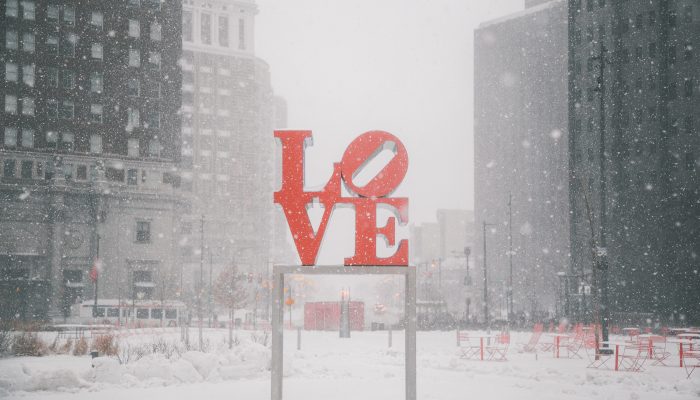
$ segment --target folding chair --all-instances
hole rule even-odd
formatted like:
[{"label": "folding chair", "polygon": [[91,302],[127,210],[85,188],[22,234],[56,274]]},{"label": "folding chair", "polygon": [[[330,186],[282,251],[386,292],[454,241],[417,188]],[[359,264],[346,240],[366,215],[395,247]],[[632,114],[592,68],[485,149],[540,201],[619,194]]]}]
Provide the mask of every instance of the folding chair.
[{"label": "folding chair", "polygon": [[649,342],[649,351],[650,359],[653,360],[652,366],[662,365],[666,367],[665,360],[672,355],[670,352],[666,351],[666,337],[662,336],[652,336],[648,338]]},{"label": "folding chair", "polygon": [[534,325],[532,334],[527,344],[524,345],[522,349],[525,352],[534,352],[537,350],[537,346],[542,335],[544,326],[540,322]]},{"label": "folding chair", "polygon": [[694,350],[688,350],[683,353],[683,364],[685,368],[688,380],[696,368],[700,368],[700,351]]},{"label": "folding chair", "polygon": [[591,348],[586,347],[586,352],[589,362],[587,368],[598,369],[611,369],[612,367],[609,363],[610,360],[614,359],[614,353],[607,352],[601,353],[599,349],[594,346]]},{"label": "folding chair", "polygon": [[480,344],[470,342],[468,332],[464,332],[458,331],[457,336],[459,355],[460,359],[476,359],[480,358]]},{"label": "folding chair", "polygon": [[639,341],[625,346],[623,352],[619,356],[619,369],[635,372],[640,372],[644,370],[642,367],[644,363],[649,357],[649,344],[642,341]]},{"label": "folding chair", "polygon": [[507,361],[507,358],[506,358],[510,342],[510,337],[509,333],[502,333],[497,336],[494,344],[486,346],[485,350],[487,354],[487,359],[495,361]]}]

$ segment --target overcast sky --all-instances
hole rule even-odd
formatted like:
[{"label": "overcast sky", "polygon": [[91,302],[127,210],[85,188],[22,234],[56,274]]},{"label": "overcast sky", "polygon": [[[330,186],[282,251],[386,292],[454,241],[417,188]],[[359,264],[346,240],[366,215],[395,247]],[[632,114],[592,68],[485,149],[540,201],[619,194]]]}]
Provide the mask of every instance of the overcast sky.
[{"label": "overcast sky", "polygon": [[407,148],[410,160],[409,172],[397,195],[409,196],[411,223],[433,221],[438,208],[473,208],[473,152],[472,147],[473,93],[473,30],[482,22],[523,9],[523,0],[257,0],[260,11],[256,19],[256,49],[258,56],[270,63],[274,91],[287,100],[289,108],[289,128],[313,130],[314,145],[307,154],[307,178],[313,186],[324,183],[330,174],[331,162],[339,161],[346,146],[360,133],[373,129],[387,130],[400,138]]}]

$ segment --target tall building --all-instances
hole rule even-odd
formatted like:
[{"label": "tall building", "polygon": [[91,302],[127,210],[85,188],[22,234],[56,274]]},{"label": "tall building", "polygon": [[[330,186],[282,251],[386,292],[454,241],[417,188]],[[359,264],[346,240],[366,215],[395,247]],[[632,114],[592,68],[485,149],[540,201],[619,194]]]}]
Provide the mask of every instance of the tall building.
[{"label": "tall building", "polygon": [[180,153],[180,55],[181,7],[178,2],[142,1],[57,1],[5,0],[0,5],[0,98],[5,103],[0,117],[0,300],[0,318],[40,318],[69,316],[71,303],[95,296],[87,274],[99,254],[103,267],[99,277],[101,298],[153,297],[166,277],[179,270],[174,254],[173,230],[183,202],[176,188],[178,181],[173,172]]},{"label": "tall building", "polygon": [[[700,190],[700,137],[698,133],[700,65],[700,4],[693,0],[668,0],[588,1],[574,0],[569,3],[570,118],[571,134],[569,138],[572,176],[570,189],[571,215],[572,272],[584,276],[588,284],[593,284],[593,246],[605,248],[608,260],[610,305],[613,320],[657,318],[674,323],[700,322]],[[597,279],[603,276],[595,268]]]},{"label": "tall building", "polygon": [[[557,272],[567,272],[569,261],[568,225],[567,70],[567,10],[566,1],[529,1],[523,11],[481,24],[475,32],[475,126],[475,245],[472,249],[476,259],[474,285],[483,289],[483,269],[486,264],[489,311],[492,319],[507,315],[508,288],[510,281],[510,238],[512,238],[513,310],[515,314],[542,317],[555,311]],[[484,307],[482,294],[473,305],[483,319]]]},{"label": "tall building", "polygon": [[258,9],[253,0],[185,0],[183,4],[183,45],[182,146],[183,188],[192,193],[192,207],[184,217],[180,251],[186,266],[186,281],[195,283],[189,288],[197,288],[202,267],[207,278],[211,267],[214,280],[225,269],[237,264],[240,271],[256,277],[251,283],[258,282],[267,274],[273,235],[272,211],[273,129],[274,107],[269,68],[265,62],[255,56],[254,22]]}]

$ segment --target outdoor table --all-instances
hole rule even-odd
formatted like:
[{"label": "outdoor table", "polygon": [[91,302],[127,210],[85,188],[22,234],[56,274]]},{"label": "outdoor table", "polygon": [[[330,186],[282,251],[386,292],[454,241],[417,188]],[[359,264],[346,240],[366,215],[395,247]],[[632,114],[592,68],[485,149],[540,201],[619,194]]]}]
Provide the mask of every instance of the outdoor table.
[{"label": "outdoor table", "polygon": [[639,336],[640,332],[640,329],[635,327],[628,327],[622,329],[623,334],[632,338],[636,336]]},{"label": "outdoor table", "polygon": [[571,337],[567,334],[551,333],[546,335],[553,337],[553,343],[554,341],[553,350],[554,358],[560,358],[560,348],[562,337],[566,340],[570,338]]},{"label": "outdoor table", "polygon": [[497,336],[496,335],[488,334],[482,334],[480,335],[476,334],[478,335],[472,335],[469,337],[474,338],[479,338],[480,348],[480,360],[483,361],[484,359],[484,347],[485,349],[484,343],[484,339],[488,340],[497,338]]},{"label": "outdoor table", "polygon": [[686,338],[680,338],[675,340],[671,339],[667,341],[680,344],[679,345],[679,365],[682,369],[684,367],[684,363],[683,359],[684,355],[684,351],[683,346],[687,344],[690,350],[690,351],[694,351],[692,347],[695,342],[693,340]]},{"label": "outdoor table", "polygon": [[615,357],[614,369],[615,371],[619,371],[619,365],[620,347],[622,346],[623,348],[628,345],[630,343],[622,342],[606,341],[602,341],[601,344],[606,344],[610,346],[614,346],[614,359]]}]

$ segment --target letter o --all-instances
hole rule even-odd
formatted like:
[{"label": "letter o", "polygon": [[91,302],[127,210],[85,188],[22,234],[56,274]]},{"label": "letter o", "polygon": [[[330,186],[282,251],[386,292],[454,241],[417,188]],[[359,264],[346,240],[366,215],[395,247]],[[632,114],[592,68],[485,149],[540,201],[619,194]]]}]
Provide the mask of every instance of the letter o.
[{"label": "letter o", "polygon": [[[404,146],[398,138],[386,131],[369,131],[362,134],[350,143],[342,157],[341,168],[343,179],[349,189],[361,197],[376,198],[388,196],[395,190],[405,177],[408,166],[408,155]],[[353,179],[358,172],[384,149],[392,149],[395,155],[383,169],[364,186],[360,187],[354,184]]]}]

